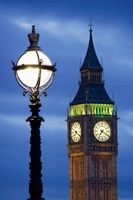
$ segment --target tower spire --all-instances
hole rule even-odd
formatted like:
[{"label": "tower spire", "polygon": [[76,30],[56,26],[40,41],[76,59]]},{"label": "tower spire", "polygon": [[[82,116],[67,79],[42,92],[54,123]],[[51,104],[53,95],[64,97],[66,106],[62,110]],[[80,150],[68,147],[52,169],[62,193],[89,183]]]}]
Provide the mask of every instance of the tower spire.
[{"label": "tower spire", "polygon": [[92,28],[93,26],[91,17],[90,19],[89,30],[91,33],[93,30]]},{"label": "tower spire", "polygon": [[92,25],[93,27],[92,21],[90,18],[89,30],[90,34],[89,43],[86,55],[83,63],[80,69],[80,71],[84,70],[93,69],[93,70],[100,69],[102,72],[102,67],[97,57],[94,46],[93,41],[92,30],[93,32]]}]

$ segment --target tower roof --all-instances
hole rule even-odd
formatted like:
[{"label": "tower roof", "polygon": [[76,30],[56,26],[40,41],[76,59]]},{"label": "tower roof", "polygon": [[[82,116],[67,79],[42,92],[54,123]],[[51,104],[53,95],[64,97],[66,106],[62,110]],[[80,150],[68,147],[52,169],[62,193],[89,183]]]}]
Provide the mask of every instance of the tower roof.
[{"label": "tower roof", "polygon": [[104,85],[100,84],[101,85],[96,84],[94,85],[90,84],[92,85],[82,85],[80,86],[76,95],[74,99],[71,104],[72,105],[82,104],[89,103],[106,104],[113,104],[115,103],[111,100],[106,91]]},{"label": "tower roof", "polygon": [[103,70],[102,69],[101,65],[97,57],[94,46],[93,42],[92,31],[93,31],[92,28],[92,24],[90,24],[90,28],[89,33],[90,31],[90,36],[89,43],[86,55],[83,63],[80,69],[80,71],[88,69],[92,69],[97,70],[95,69],[99,69]]}]

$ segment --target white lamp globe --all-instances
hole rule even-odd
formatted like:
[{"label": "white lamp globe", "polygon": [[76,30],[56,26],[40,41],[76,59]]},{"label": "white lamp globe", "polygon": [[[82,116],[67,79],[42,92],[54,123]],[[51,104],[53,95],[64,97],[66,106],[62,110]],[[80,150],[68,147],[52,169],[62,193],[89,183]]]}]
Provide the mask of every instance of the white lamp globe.
[{"label": "white lamp globe", "polygon": [[39,35],[38,33],[35,33],[35,26],[32,26],[32,33],[28,35],[30,43],[30,45],[23,55],[21,56],[20,57],[17,62],[13,69],[14,69],[18,83],[26,90],[31,91],[29,92],[38,90],[42,92],[42,91],[46,90],[47,86],[48,88],[52,82],[54,75],[55,70],[56,72],[55,66],[52,66],[52,64],[50,60],[44,53],[40,48],[38,45]]}]

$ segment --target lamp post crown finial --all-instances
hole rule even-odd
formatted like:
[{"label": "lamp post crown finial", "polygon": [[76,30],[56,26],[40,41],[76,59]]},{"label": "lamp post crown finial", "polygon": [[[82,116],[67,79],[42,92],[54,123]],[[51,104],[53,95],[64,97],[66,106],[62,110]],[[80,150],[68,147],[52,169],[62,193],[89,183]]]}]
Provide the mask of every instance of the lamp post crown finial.
[{"label": "lamp post crown finial", "polygon": [[32,25],[32,33],[35,34],[35,25]]},{"label": "lamp post crown finial", "polygon": [[30,43],[30,47],[29,45],[28,50],[40,50],[40,47],[38,46],[39,36],[41,36],[37,33],[36,33],[35,29],[35,25],[32,25],[32,32],[28,34],[29,41]]}]

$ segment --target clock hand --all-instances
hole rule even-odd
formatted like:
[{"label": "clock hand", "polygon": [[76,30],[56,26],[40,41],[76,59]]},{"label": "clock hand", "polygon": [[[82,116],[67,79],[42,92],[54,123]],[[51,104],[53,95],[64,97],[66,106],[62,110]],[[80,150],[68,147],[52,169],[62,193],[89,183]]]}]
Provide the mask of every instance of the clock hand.
[{"label": "clock hand", "polygon": [[100,136],[102,133],[103,133],[108,136],[110,136],[105,132],[103,131],[105,130],[101,130]]},{"label": "clock hand", "polygon": [[79,136],[81,135],[77,132],[79,131],[75,131],[75,134]]},{"label": "clock hand", "polygon": [[100,136],[103,132],[103,130],[100,130]]},{"label": "clock hand", "polygon": [[77,134],[74,132],[73,135],[74,136]]},{"label": "clock hand", "polygon": [[73,135],[74,136],[78,134],[78,132],[76,130]]},{"label": "clock hand", "polygon": [[105,135],[109,136],[107,133],[103,132]]}]

